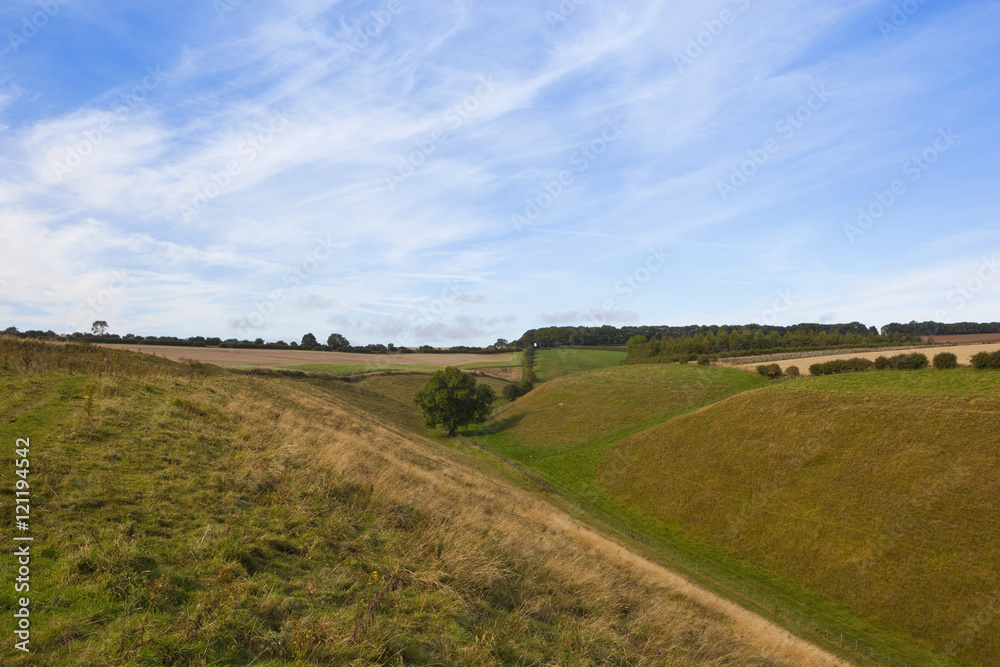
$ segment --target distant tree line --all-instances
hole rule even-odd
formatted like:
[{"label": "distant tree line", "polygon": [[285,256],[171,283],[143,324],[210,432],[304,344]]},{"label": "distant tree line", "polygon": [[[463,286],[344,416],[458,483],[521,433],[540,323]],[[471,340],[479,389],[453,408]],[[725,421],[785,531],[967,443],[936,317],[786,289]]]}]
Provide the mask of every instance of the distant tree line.
[{"label": "distant tree line", "polygon": [[293,341],[289,343],[284,341],[266,342],[260,337],[252,341],[233,338],[228,339],[198,336],[183,338],[171,336],[146,336],[131,334],[120,335],[107,333],[107,322],[97,321],[89,333],[77,332],[70,334],[58,334],[53,331],[32,330],[21,332],[15,327],[9,327],[0,333],[13,337],[69,342],[198,347],[221,347],[243,349],[289,349],[348,352],[374,354],[411,353],[417,351],[425,353],[480,353],[485,354],[516,349],[504,339],[498,339],[497,343],[486,347],[455,346],[448,348],[437,348],[425,345],[417,349],[395,347],[394,343],[352,346],[344,336],[338,333],[331,334],[323,345],[312,332],[305,334],[300,342]]},{"label": "distant tree line", "polygon": [[965,322],[948,324],[930,321],[922,322],[912,321],[906,324],[894,323],[883,326],[881,330],[881,334],[893,334],[912,335],[920,337],[971,334],[985,334],[1000,333],[1000,322],[983,323]]},{"label": "distant tree line", "polygon": [[646,357],[676,354],[694,354],[693,362],[700,354],[728,355],[753,354],[761,351],[804,349],[888,344],[908,342],[905,335],[884,337],[877,329],[858,322],[845,324],[819,324],[809,323],[786,327],[754,324],[726,326],[706,325],[672,326],[627,326],[618,328],[608,325],[597,327],[551,327],[528,330],[519,341],[521,346],[545,348],[564,346],[626,346],[631,339],[642,337],[649,345],[645,352]]},{"label": "distant tree line", "polygon": [[741,327],[703,327],[684,332],[676,330],[661,338],[648,338],[640,333],[626,340],[627,364],[686,362],[708,363],[709,358],[743,356],[823,350],[905,345],[917,343],[915,335],[896,333],[882,335],[875,328],[856,323],[829,325],[803,324],[792,327],[779,327],[752,325]]}]

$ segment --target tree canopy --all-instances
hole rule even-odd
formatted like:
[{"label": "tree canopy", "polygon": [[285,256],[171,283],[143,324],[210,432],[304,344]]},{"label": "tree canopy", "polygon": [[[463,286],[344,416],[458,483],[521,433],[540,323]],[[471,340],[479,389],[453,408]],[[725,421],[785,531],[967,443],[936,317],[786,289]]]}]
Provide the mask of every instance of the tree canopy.
[{"label": "tree canopy", "polygon": [[485,421],[490,415],[496,393],[486,384],[477,384],[474,377],[454,367],[447,367],[435,372],[424,388],[416,393],[414,402],[423,412],[427,426],[434,428],[439,425],[447,427],[449,436],[454,436],[458,427]]},{"label": "tree canopy", "polygon": [[349,347],[350,345],[347,339],[342,335],[338,333],[332,333],[328,338],[327,345],[334,350],[337,350]]}]

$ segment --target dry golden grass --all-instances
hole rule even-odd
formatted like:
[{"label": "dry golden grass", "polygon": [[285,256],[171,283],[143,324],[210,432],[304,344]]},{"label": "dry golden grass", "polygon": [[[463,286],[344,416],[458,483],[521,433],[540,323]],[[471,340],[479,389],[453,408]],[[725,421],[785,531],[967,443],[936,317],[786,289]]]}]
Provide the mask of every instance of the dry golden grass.
[{"label": "dry golden grass", "polygon": [[[282,399],[289,405],[277,421],[289,450],[312,457],[351,479],[371,482],[378,493],[436,516],[452,565],[489,584],[516,583],[510,573],[499,570],[484,549],[484,543],[514,554],[581,595],[590,611],[583,632],[625,633],[637,651],[632,655],[622,652],[620,665],[735,664],[839,665],[843,662],[762,619],[699,588],[573,520],[532,495],[488,477],[454,460],[454,455],[432,442],[389,431],[375,417],[354,413],[350,407],[290,386],[282,386]],[[421,572],[414,575],[431,586],[448,587],[438,572]],[[259,420],[256,411],[248,407],[242,417],[249,421]]]}]

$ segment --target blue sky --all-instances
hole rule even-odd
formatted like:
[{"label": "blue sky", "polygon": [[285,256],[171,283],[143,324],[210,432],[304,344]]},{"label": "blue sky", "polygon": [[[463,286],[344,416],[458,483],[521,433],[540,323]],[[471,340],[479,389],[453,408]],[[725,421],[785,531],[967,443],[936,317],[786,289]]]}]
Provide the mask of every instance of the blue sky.
[{"label": "blue sky", "polygon": [[167,3],[5,0],[0,18],[0,324],[67,332],[106,319],[112,332],[297,340],[305,333],[342,333],[354,343],[486,344],[546,325],[848,322],[999,320],[1000,316],[1000,112],[1000,2],[841,1],[601,2],[373,2],[206,0]]}]

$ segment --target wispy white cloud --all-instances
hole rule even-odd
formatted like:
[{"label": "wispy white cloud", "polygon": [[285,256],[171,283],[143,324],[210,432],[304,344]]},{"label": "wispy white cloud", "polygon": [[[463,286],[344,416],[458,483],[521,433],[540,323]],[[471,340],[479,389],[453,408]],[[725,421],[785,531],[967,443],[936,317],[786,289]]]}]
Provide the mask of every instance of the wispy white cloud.
[{"label": "wispy white cloud", "polygon": [[[136,278],[109,307],[116,330],[229,336],[251,320],[262,337],[298,339],[303,331],[338,327],[354,341],[487,343],[545,323],[583,323],[609,299],[617,299],[616,322],[752,321],[780,289],[793,288],[805,296],[787,316],[904,319],[952,288],[947,270],[912,279],[917,262],[978,262],[972,238],[992,224],[989,173],[1000,151],[994,122],[998,55],[989,28],[998,17],[994,2],[926,8],[888,41],[875,25],[886,7],[875,0],[798,1],[774,7],[741,0],[704,3],[572,3],[577,10],[551,22],[553,4],[457,2],[387,11],[382,4],[312,0],[237,7],[222,17],[193,3],[146,9],[174,39],[145,44],[123,13],[82,0],[61,19],[96,26],[130,57],[90,61],[91,54],[39,37],[0,81],[0,278],[4,317],[23,327],[56,328],[122,269]],[[842,226],[943,124],[958,127],[964,138],[863,241],[852,246],[843,236]],[[643,261],[650,245],[672,248],[673,262],[625,304],[614,286]],[[55,73],[82,60],[96,73],[52,103],[33,76],[43,62]],[[731,197],[721,199],[717,186],[772,137],[779,147]],[[573,176],[530,226],[518,231],[510,220],[565,172]],[[818,85],[829,97],[790,133],[780,123],[799,109]],[[624,129],[614,142],[599,143],[606,121],[618,118]],[[682,68],[674,61],[695,40],[701,51]],[[975,304],[985,312],[999,297],[983,289]],[[441,297],[450,280],[463,286],[458,295]],[[717,21],[727,9],[736,17],[719,30]]]}]

